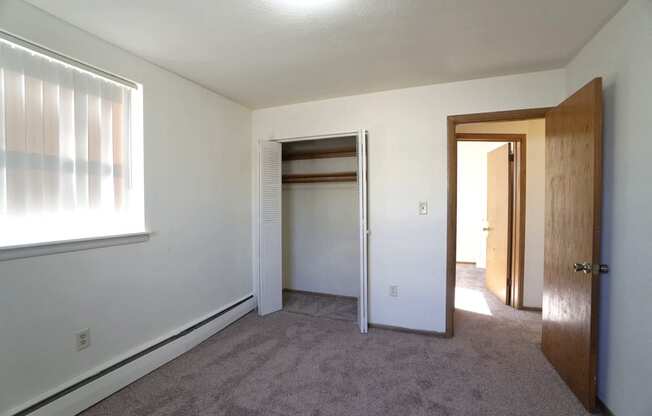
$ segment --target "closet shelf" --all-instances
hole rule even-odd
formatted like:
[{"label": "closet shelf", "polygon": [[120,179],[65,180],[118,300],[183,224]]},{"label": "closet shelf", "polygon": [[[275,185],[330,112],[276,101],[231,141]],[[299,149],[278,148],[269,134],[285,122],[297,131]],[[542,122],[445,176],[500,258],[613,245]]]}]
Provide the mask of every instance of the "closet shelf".
[{"label": "closet shelf", "polygon": [[332,173],[306,174],[287,174],[282,176],[282,183],[307,183],[330,182],[353,182],[357,181],[357,172],[334,172]]},{"label": "closet shelf", "polygon": [[357,155],[355,147],[349,147],[345,148],[335,149],[317,150],[309,152],[299,153],[289,153],[283,155],[283,161],[300,160],[314,159],[331,158],[354,157]]}]

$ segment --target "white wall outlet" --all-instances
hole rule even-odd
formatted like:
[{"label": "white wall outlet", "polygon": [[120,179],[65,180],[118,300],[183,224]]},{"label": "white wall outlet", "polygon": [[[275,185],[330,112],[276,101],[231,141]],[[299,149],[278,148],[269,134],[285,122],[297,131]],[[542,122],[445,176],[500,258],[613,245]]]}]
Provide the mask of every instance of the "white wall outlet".
[{"label": "white wall outlet", "polygon": [[90,330],[87,328],[76,333],[76,343],[77,351],[80,351],[89,347],[90,345]]},{"label": "white wall outlet", "polygon": [[396,285],[391,285],[390,288],[390,296],[394,297],[398,297],[398,293],[399,287]]},{"label": "white wall outlet", "polygon": [[426,201],[420,201],[419,204],[419,215],[428,215],[428,202]]}]

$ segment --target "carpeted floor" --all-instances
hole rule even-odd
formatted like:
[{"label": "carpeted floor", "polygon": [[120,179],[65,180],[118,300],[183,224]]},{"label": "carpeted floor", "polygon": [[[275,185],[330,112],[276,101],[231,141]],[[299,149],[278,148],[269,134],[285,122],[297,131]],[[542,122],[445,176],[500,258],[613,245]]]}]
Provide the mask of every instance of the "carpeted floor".
[{"label": "carpeted floor", "polygon": [[84,412],[84,416],[113,415],[219,415],[266,416],[295,415],[331,416],[354,415],[499,415],[558,416],[587,414],[539,351],[540,318],[537,313],[516,311],[501,304],[483,289],[481,272],[470,267],[460,267],[458,274],[458,303],[461,309],[456,310],[455,337],[450,339],[376,329],[363,336],[351,322],[282,311],[261,318],[252,313],[195,348]]},{"label": "carpeted floor", "polygon": [[357,299],[353,298],[340,296],[321,295],[302,292],[288,291],[283,291],[283,310],[289,312],[324,318],[357,322]]}]

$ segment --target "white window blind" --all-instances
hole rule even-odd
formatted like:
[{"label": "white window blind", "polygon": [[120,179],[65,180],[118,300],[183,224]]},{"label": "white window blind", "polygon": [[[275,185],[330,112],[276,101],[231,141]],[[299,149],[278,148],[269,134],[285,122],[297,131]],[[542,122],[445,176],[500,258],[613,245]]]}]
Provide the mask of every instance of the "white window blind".
[{"label": "white window blind", "polygon": [[133,202],[131,143],[132,139],[132,89],[22,47],[0,40],[0,230],[0,247],[142,231],[144,227],[143,214],[136,211]]}]

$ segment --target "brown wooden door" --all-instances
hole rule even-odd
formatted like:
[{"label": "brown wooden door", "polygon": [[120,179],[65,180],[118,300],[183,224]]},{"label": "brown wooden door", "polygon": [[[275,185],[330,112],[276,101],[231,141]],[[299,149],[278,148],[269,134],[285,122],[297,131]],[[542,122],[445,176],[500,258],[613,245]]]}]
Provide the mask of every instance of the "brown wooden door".
[{"label": "brown wooden door", "polygon": [[486,251],[486,265],[485,286],[504,303],[509,303],[509,292],[508,279],[510,272],[510,229],[511,207],[510,201],[511,195],[511,181],[509,156],[510,152],[509,144],[506,144],[488,153],[487,162],[487,222],[488,227]]},{"label": "brown wooden door", "polygon": [[544,275],[542,348],[545,355],[578,398],[588,410],[594,410],[596,403],[596,385],[598,297],[598,273],[575,272],[573,264],[587,262],[591,264],[599,264],[600,223],[602,172],[602,80],[596,78],[546,115],[546,161],[545,252]]}]

